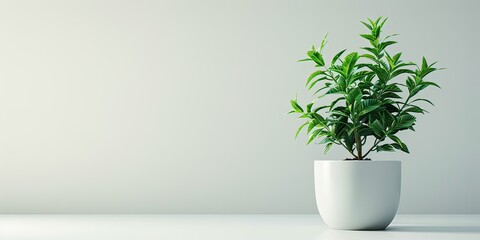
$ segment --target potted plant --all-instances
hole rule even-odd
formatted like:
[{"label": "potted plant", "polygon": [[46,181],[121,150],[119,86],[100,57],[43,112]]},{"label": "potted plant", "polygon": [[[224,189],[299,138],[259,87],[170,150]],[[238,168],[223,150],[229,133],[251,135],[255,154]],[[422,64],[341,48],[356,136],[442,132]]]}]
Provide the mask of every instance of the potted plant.
[{"label": "potted plant", "polygon": [[362,53],[352,52],[347,54],[345,50],[340,51],[327,63],[322,53],[326,43],[325,37],[318,49],[314,47],[306,53],[308,57],[299,61],[314,62],[316,70],[307,78],[306,87],[314,92],[315,100],[303,107],[296,100],[290,100],[293,110],[288,113],[298,114],[300,120],[306,121],[298,128],[295,138],[304,128],[309,136],[307,144],[318,140],[320,144],[325,144],[325,155],[333,145],[339,145],[346,149],[352,157],[339,161],[322,160],[314,162],[315,186],[317,207],[323,219],[330,228],[360,230],[373,229],[385,229],[392,221],[397,211],[400,197],[401,175],[401,161],[371,161],[367,156],[373,152],[400,150],[409,154],[408,146],[398,137],[400,132],[414,129],[417,114],[427,113],[422,104],[433,104],[430,100],[418,97],[420,92],[429,86],[440,87],[435,83],[424,79],[437,69],[424,58],[419,65],[401,60],[402,53],[389,53],[386,48],[398,42],[391,40],[395,35],[381,37],[382,29],[387,19],[380,18],[374,20],[368,19],[364,24],[369,33],[359,35],[368,41],[369,45],[361,48]]}]

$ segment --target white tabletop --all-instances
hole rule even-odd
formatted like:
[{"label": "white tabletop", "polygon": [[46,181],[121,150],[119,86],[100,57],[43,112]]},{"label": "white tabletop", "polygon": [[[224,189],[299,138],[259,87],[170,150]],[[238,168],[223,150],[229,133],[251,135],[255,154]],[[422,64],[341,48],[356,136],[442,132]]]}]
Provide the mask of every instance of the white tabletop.
[{"label": "white tabletop", "polygon": [[0,216],[0,239],[14,240],[19,239],[86,239],[90,240],[99,239],[127,239],[131,240],[152,239],[163,239],[174,240],[178,239],[219,240],[255,240],[259,239],[266,240],[273,239],[280,240],[287,239],[291,240],[330,239],[340,240],[345,239],[368,240],[383,239],[406,239],[411,240],[420,239],[424,240],[433,239],[460,239],[464,240],[473,239],[480,239],[480,214],[460,215],[397,215],[393,223],[384,231],[344,231],[328,229],[318,214],[142,214],[30,214],[5,214]]}]

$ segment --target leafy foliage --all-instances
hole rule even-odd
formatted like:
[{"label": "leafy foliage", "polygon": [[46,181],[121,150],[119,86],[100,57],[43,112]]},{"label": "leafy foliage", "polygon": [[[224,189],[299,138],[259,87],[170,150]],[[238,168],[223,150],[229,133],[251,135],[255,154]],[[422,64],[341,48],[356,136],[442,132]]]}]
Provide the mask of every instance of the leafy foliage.
[{"label": "leafy foliage", "polygon": [[[424,80],[427,75],[439,69],[434,67],[435,63],[429,64],[424,57],[420,65],[410,62],[401,61],[401,52],[393,54],[387,53],[387,48],[397,42],[390,40],[394,35],[381,38],[382,29],[387,19],[380,18],[374,21],[370,19],[366,22],[362,22],[367,28],[369,33],[359,35],[369,42],[369,46],[361,48],[365,53],[352,52],[341,58],[347,50],[342,50],[336,54],[328,65],[324,58],[322,51],[326,44],[326,36],[317,50],[314,46],[307,53],[308,57],[299,61],[306,62],[313,62],[317,69],[307,78],[306,87],[310,90],[315,90],[314,96],[320,99],[328,95],[336,96],[335,100],[326,105],[315,106],[315,100],[302,108],[296,99],[291,101],[292,111],[288,113],[298,114],[300,119],[307,120],[297,129],[296,136],[305,128],[309,135],[308,144],[320,138],[320,144],[325,144],[325,154],[334,144],[342,146],[350,152],[355,159],[362,160],[372,151],[393,151],[398,150],[409,153],[407,145],[396,135],[400,132],[406,130],[414,130],[416,119],[415,115],[428,112],[416,104],[424,102],[434,105],[430,100],[416,97],[420,92],[429,86],[440,87],[436,83]],[[365,153],[363,148],[373,137],[373,142]],[[396,79],[405,79],[400,82]]]}]

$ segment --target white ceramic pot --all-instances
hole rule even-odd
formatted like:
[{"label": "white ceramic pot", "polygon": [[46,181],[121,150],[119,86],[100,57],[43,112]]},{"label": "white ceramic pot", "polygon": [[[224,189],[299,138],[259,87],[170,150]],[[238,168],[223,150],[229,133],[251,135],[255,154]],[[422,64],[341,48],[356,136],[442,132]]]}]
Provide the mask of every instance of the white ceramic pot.
[{"label": "white ceramic pot", "polygon": [[317,207],[322,218],[329,227],[337,229],[354,230],[378,230],[385,229],[391,222],[395,216],[399,205],[401,185],[401,161],[358,161],[346,160],[340,161],[320,160],[314,162],[315,188]]}]

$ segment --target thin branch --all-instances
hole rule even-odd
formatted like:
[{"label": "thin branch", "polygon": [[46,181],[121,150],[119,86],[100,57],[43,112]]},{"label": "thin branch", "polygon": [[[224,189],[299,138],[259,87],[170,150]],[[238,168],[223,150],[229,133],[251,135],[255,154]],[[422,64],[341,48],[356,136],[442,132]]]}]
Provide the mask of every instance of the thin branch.
[{"label": "thin branch", "polygon": [[366,153],[364,156],[361,157],[364,158],[381,142],[379,139],[376,139],[372,146]]},{"label": "thin branch", "polygon": [[366,143],[367,139],[367,138],[365,135],[362,140],[362,145],[364,145]]},{"label": "thin branch", "polygon": [[358,158],[353,152],[353,151],[348,150],[348,149],[346,145],[345,144],[340,141],[342,140],[339,140],[338,143],[342,145],[346,150],[347,148],[347,152],[348,151],[356,158]]}]

